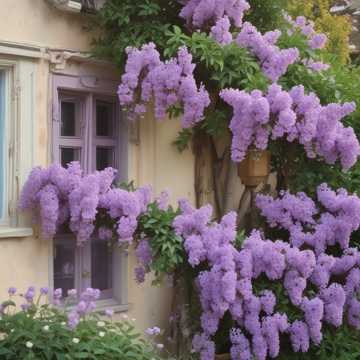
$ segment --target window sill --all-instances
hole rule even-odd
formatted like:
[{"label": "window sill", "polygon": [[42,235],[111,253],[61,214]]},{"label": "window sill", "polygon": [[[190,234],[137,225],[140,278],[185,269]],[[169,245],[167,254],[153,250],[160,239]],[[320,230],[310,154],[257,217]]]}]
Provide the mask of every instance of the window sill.
[{"label": "window sill", "polygon": [[19,238],[28,237],[33,235],[33,230],[32,228],[24,227],[9,227],[3,226],[5,227],[0,226],[0,239],[13,238]]},{"label": "window sill", "polygon": [[121,304],[114,299],[106,299],[104,300],[100,300],[96,301],[96,311],[103,312],[108,309],[112,310],[116,313],[124,312],[128,311],[129,307],[129,305],[127,304]]},{"label": "window sill", "polygon": [[[97,300],[96,302],[96,306],[95,311],[103,313],[104,311],[108,309],[113,310],[115,314],[116,313],[125,312],[129,310],[129,305],[127,304],[120,304],[117,300],[113,299],[105,299],[103,300]],[[66,310],[70,311],[76,308],[76,304],[72,304],[66,308],[68,309]]]}]

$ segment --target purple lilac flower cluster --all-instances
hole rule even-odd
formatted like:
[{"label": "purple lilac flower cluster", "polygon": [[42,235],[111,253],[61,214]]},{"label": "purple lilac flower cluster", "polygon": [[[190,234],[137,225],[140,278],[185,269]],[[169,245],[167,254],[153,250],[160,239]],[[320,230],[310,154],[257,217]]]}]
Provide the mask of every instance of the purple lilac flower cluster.
[{"label": "purple lilac flower cluster", "polygon": [[139,264],[135,269],[135,273],[136,281],[139,283],[143,283],[145,280],[145,276],[148,271],[149,273],[149,266],[151,263],[153,258],[152,253],[148,239],[142,239],[138,244],[135,250],[135,254],[139,263]]},{"label": "purple lilac flower cluster", "polygon": [[314,26],[315,25],[313,21],[307,19],[303,16],[299,16],[294,20],[287,14],[285,14],[285,20],[291,25],[291,29],[289,30],[289,34],[291,34],[295,31],[300,31],[307,39],[308,44],[311,49],[323,49],[326,45],[328,39],[327,38],[326,34],[322,33],[316,33]]},{"label": "purple lilac flower cluster", "polygon": [[299,60],[299,52],[297,48],[281,49],[275,45],[281,34],[279,30],[267,32],[263,35],[257,30],[255,26],[248,22],[245,22],[242,27],[241,30],[236,39],[236,43],[240,46],[249,49],[259,60],[261,64],[262,70],[264,73],[271,81],[276,82],[281,76],[285,74],[289,66]]},{"label": "purple lilac flower cluster", "polygon": [[[307,19],[303,16],[298,16],[295,20],[287,14],[284,15],[285,20],[289,23],[290,27],[287,34],[291,35],[296,32],[298,32],[305,36],[308,45],[312,50],[322,49],[325,47],[328,39],[325,33],[317,33],[315,30],[313,21]],[[303,59],[303,64],[310,70],[316,72],[324,71],[329,69],[329,65],[320,61],[315,61],[311,59]]]},{"label": "purple lilac flower cluster", "polygon": [[213,27],[211,27],[211,32],[210,34],[213,39],[222,45],[226,45],[231,43],[233,39],[232,35],[230,31],[231,24],[229,19],[228,16],[224,16],[223,18],[219,19]]},{"label": "purple lilac flower cluster", "polygon": [[237,162],[242,161],[245,157],[249,147],[254,146],[259,149],[266,149],[270,136],[274,140],[286,136],[287,141],[292,142],[296,140],[303,145],[309,159],[320,155],[328,164],[333,164],[339,159],[344,170],[349,169],[356,161],[360,153],[360,145],[352,128],[343,126],[341,120],[355,110],[355,103],[338,104],[334,103],[322,106],[319,99],[314,93],[306,94],[303,86],[295,86],[288,92],[284,91],[278,84],[271,84],[266,95],[258,90],[254,90],[250,93],[233,89],[225,89],[221,91],[220,96],[226,103],[233,107],[233,117],[230,124],[230,129],[233,133],[232,146],[232,159]]},{"label": "purple lilac flower cluster", "polygon": [[308,69],[314,72],[319,72],[328,70],[330,67],[330,65],[322,62],[320,61],[315,61],[312,59],[304,59],[302,62]]},{"label": "purple lilac flower cluster", "polygon": [[271,81],[276,82],[281,76],[285,74],[289,66],[299,60],[299,50],[296,48],[284,49],[280,49],[275,45],[281,34],[279,30],[269,32],[262,35],[256,28],[256,27],[248,22],[245,22],[239,34],[236,39],[237,44],[250,50],[260,61],[262,70],[264,73]]},{"label": "purple lilac flower cluster", "polygon": [[19,206],[21,210],[32,210],[36,215],[39,210],[40,213],[42,233],[45,238],[50,238],[55,234],[58,226],[64,223],[69,216],[69,203],[68,201],[69,195],[80,183],[82,175],[79,163],[71,163],[66,170],[58,164],[54,164],[46,169],[39,167],[35,167],[32,171],[23,187],[20,199]]},{"label": "purple lilac flower cluster", "polygon": [[47,168],[36,167],[32,171],[23,188],[20,199],[20,209],[25,210],[33,210],[40,220],[42,233],[45,238],[50,238],[54,236],[60,225],[69,222],[70,228],[77,236],[77,243],[81,244],[90,239],[95,229],[94,225],[97,214],[101,211],[115,221],[114,228],[99,227],[99,238],[110,241],[115,236],[119,242],[126,242],[130,243],[137,226],[137,219],[141,212],[145,210],[151,198],[151,189],[147,187],[141,188],[133,192],[129,192],[118,188],[111,188],[117,170],[110,168],[84,176],[81,171],[79,163],[75,162],[69,164],[65,169],[58,164],[54,164]]},{"label": "purple lilac flower cluster", "polygon": [[[183,106],[182,127],[187,129],[202,120],[205,108],[210,104],[210,97],[202,84],[198,89],[193,73],[195,66],[192,62],[192,56],[185,46],[179,49],[177,57],[165,62],[160,61],[160,56],[153,43],[148,44],[143,45],[141,49],[131,48],[128,49],[128,57],[124,74],[118,90],[119,101],[122,106],[131,107],[130,116],[141,115],[146,112],[146,104],[154,99],[155,113],[156,118],[160,120],[165,118],[167,109],[179,103]],[[139,94],[135,93],[139,89]]]},{"label": "purple lilac flower cluster", "polygon": [[[328,247],[338,244],[343,251],[348,251],[351,234],[360,226],[360,199],[355,195],[350,195],[343,189],[338,189],[336,192],[330,189],[325,183],[317,187],[317,199],[319,203],[324,210],[321,213],[315,202],[304,193],[299,193],[295,195],[283,191],[277,199],[264,195],[258,195],[256,201],[256,205],[261,211],[261,215],[265,217],[271,227],[279,227],[289,231],[289,239],[291,244],[299,248],[304,245],[312,247],[318,256],[324,253]],[[324,266],[329,272],[334,264],[328,258],[324,258]]]},{"label": "purple lilac flower cluster", "polygon": [[81,318],[94,311],[96,307],[95,301],[99,299],[101,293],[99,289],[88,288],[84,290],[80,296],[80,300],[73,310],[68,314],[68,324],[69,328],[74,329],[79,323]]},{"label": "purple lilac flower cluster", "polygon": [[[202,332],[193,338],[193,350],[198,352],[203,360],[215,359],[215,345],[211,339],[218,329],[220,321],[226,312],[230,313],[237,326],[230,333],[232,359],[249,360],[254,356],[260,360],[265,360],[268,356],[274,358],[280,354],[280,334],[289,336],[294,352],[307,352],[311,342],[317,345],[322,341],[322,330],[325,323],[337,327],[343,324],[345,316],[350,325],[360,330],[360,302],[358,298],[360,291],[360,253],[357,249],[349,248],[348,238],[360,225],[360,199],[341,190],[336,193],[329,189],[325,184],[318,188],[318,197],[320,205],[328,210],[321,213],[313,201],[303,194],[293,195],[285,192],[280,199],[275,200],[266,196],[258,196],[257,204],[271,225],[287,229],[295,239],[291,239],[289,243],[279,240],[275,241],[265,240],[259,231],[253,231],[245,241],[242,248],[238,250],[233,246],[236,235],[236,216],[234,212],[225,215],[219,223],[211,222],[212,209],[209,205],[196,210],[186,201],[180,201],[181,214],[176,217],[173,224],[176,233],[183,237],[189,263],[194,267],[206,262],[209,268],[198,275],[196,282],[199,292],[202,310],[201,322]],[[277,311],[277,298],[271,290],[265,290],[259,293],[255,291],[254,285],[260,276],[265,276],[269,282],[281,282],[292,305],[298,308],[303,314],[303,319],[291,323],[286,314]],[[313,240],[305,243],[297,240],[302,228],[306,229],[302,236],[308,240],[315,232],[319,238],[323,233],[323,240],[329,247],[339,241],[344,253],[339,257],[325,254],[326,247],[320,252]],[[318,289],[315,293],[307,292],[308,286]],[[327,221],[324,228],[322,221]]]},{"label": "purple lilac flower cluster", "polygon": [[268,144],[269,134],[269,128],[268,124],[270,120],[270,106],[268,101],[261,91],[255,90],[250,93],[243,91],[232,89],[225,89],[220,92],[220,97],[229,105],[233,108],[233,117],[230,123],[229,127],[233,135],[232,140],[232,160],[238,162],[242,161],[245,157],[250,146],[254,144],[259,149],[266,149]]},{"label": "purple lilac flower cluster", "polygon": [[217,21],[225,16],[232,20],[236,27],[241,27],[243,18],[245,12],[250,9],[249,3],[245,0],[234,0],[230,1],[218,0],[186,0],[182,1],[183,6],[179,16],[186,20],[188,26],[197,29],[205,27],[209,24],[213,24]]}]

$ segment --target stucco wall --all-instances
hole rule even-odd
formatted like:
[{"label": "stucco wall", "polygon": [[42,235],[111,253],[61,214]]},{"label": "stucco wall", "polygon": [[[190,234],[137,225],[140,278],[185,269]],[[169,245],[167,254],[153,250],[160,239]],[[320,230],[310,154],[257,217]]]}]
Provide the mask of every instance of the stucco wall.
[{"label": "stucco wall", "polygon": [[[155,194],[164,189],[170,189],[174,204],[179,197],[187,197],[194,200],[193,183],[193,157],[190,151],[179,154],[172,144],[179,127],[179,122],[174,120],[156,122],[150,112],[140,123],[139,142],[128,142],[128,180],[135,180],[136,185],[152,184]],[[84,51],[89,49],[89,35],[82,30],[85,21],[82,16],[61,13],[47,4],[44,0],[1,0],[2,10],[0,14],[0,41],[18,42],[28,44],[37,44],[53,48],[64,48]],[[30,285],[38,287],[49,284],[49,257],[51,242],[33,236],[29,238],[0,239],[0,299],[7,298],[6,289],[10,286],[15,286],[21,290]],[[133,270],[136,262],[131,251],[128,261],[128,286],[129,316],[136,319],[137,326],[142,329],[148,326],[166,326],[171,300],[171,290],[165,286],[161,288],[152,288],[149,281],[139,287],[135,282]],[[51,138],[51,106],[52,102],[51,75],[54,68],[46,57],[32,60],[36,65],[36,95],[34,141],[34,165],[46,165],[50,164]],[[69,61],[62,73],[78,74],[93,73],[108,79],[119,79],[119,74],[109,66],[94,65]],[[5,57],[0,53],[0,58]]]},{"label": "stucco wall", "polygon": [[0,27],[0,36],[1,40],[58,48],[70,49],[86,51],[89,47],[90,39],[88,35],[84,30],[84,26],[87,25],[87,18],[83,15],[63,12],[56,9],[44,0],[1,0]]}]

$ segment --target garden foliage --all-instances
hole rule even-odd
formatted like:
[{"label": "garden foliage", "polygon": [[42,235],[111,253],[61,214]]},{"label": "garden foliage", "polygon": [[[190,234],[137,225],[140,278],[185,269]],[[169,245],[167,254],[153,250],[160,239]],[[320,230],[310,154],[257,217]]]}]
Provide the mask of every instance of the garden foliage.
[{"label": "garden foliage", "polygon": [[[114,208],[122,211],[104,221],[101,197],[95,208],[95,219],[90,220],[95,235],[101,236],[104,241],[117,241],[123,245],[135,241],[136,247],[135,251],[139,264],[135,271],[136,278],[139,283],[143,282],[147,273],[154,271],[157,281],[191,267],[201,307],[200,331],[193,339],[194,350],[200,353],[202,359],[213,359],[216,348],[231,346],[232,359],[250,359],[254,355],[259,360],[282,355],[291,348],[296,352],[307,352],[327,341],[326,334],[330,336],[337,328],[340,332],[358,331],[360,327],[360,253],[352,235],[360,226],[360,199],[342,189],[335,192],[324,184],[318,187],[316,202],[303,193],[293,194],[283,191],[277,199],[264,195],[258,195],[256,204],[266,221],[262,231],[256,229],[244,239],[237,234],[235,213],[226,214],[219,223],[212,220],[212,207],[208,205],[196,210],[185,200],[179,201],[179,209],[175,211],[167,203],[169,194],[163,193],[153,202],[148,189],[136,218],[131,236],[125,241],[119,229],[119,216],[124,216],[123,210],[136,207],[136,194],[141,194],[144,190],[129,191],[113,188],[101,196],[112,194]],[[78,325],[83,314],[93,307],[95,293],[91,292],[90,296],[86,296],[68,316],[68,324],[72,329]],[[213,342],[220,332],[227,333],[228,340],[221,344]],[[34,201],[33,208],[37,208],[40,219],[43,215],[41,203]],[[27,186],[31,185],[40,170],[36,169],[28,180]],[[225,317],[230,317],[230,326],[223,328],[222,323]],[[85,212],[87,204],[94,204],[86,199],[80,201]],[[122,194],[129,202],[124,202],[123,197],[115,197],[116,193]],[[102,172],[92,174],[101,178]],[[69,169],[77,165],[71,164]],[[58,166],[53,164],[50,169]]]},{"label": "garden foliage", "polygon": [[[95,311],[95,301],[100,294],[99,290],[89,288],[82,293],[78,302],[76,300],[76,290],[69,290],[68,296],[62,296],[61,289],[56,289],[52,295],[44,286],[37,295],[34,287],[30,286],[25,293],[21,294],[13,287],[9,288],[9,299],[1,304],[0,333],[0,358],[6,360],[40,360],[106,359],[121,360],[141,360],[160,359],[156,347],[156,343],[146,340],[136,331],[134,322],[126,318],[117,321],[113,321],[113,311],[107,309],[103,316]],[[21,311],[16,310],[16,297],[22,300]]]}]

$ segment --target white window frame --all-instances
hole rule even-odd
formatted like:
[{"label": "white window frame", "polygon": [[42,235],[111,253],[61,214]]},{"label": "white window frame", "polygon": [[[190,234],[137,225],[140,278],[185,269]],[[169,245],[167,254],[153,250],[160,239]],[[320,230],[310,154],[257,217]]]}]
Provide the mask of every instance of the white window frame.
[{"label": "white window frame", "polygon": [[4,213],[0,221],[0,238],[27,237],[33,234],[32,228],[29,226],[30,222],[26,217],[18,212],[18,201],[21,188],[33,166],[34,146],[34,140],[35,132],[34,128],[35,106],[35,98],[36,66],[34,62],[27,60],[12,60],[0,57],[0,68],[6,72],[6,91],[7,95],[5,117],[5,147],[4,154],[7,154],[5,162],[5,189],[6,197],[4,200]]}]

